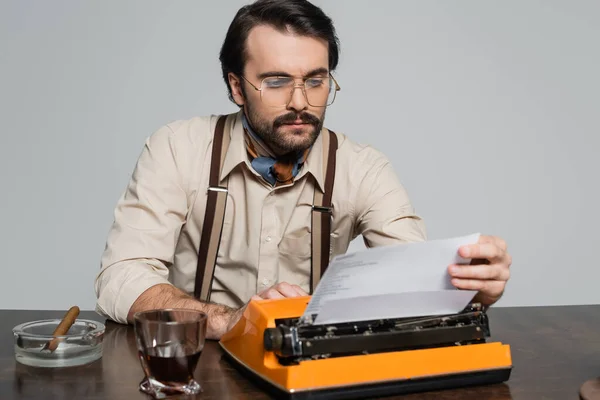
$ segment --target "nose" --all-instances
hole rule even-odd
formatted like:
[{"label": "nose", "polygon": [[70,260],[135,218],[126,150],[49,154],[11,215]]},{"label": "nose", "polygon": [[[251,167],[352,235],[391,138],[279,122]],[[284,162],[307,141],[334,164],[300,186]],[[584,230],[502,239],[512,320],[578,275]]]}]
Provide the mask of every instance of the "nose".
[{"label": "nose", "polygon": [[303,85],[297,85],[293,87],[290,100],[287,106],[287,109],[298,111],[307,110],[308,104],[305,97]]}]

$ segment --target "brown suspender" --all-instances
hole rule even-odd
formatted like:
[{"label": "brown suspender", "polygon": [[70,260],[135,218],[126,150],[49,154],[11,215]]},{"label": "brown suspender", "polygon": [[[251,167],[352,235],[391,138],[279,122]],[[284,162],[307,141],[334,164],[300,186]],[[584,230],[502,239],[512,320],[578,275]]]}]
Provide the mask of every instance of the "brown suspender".
[{"label": "brown suspender", "polygon": [[209,180],[208,195],[199,249],[195,285],[194,296],[203,301],[210,301],[210,295],[214,272],[219,246],[225,213],[226,204],[228,192],[226,180],[225,187],[219,186],[221,168],[228,146],[230,137],[229,130],[227,134],[224,134],[225,129],[226,116],[220,116],[217,122],[213,142]]},{"label": "brown suspender", "polygon": [[312,247],[310,286],[310,293],[314,293],[313,292],[324,273],[329,263],[330,254],[330,244],[331,222],[333,215],[333,210],[331,201],[335,176],[336,154],[338,146],[336,133],[329,131],[329,135],[323,135],[323,164],[326,168],[325,181],[324,185],[325,189],[325,194],[316,188],[315,189],[312,210],[312,225],[311,229],[312,235],[311,239]]},{"label": "brown suspender", "polygon": [[[203,301],[210,301],[211,290],[225,213],[228,192],[226,179],[223,186],[219,186],[220,180],[220,174],[230,138],[229,128],[225,135],[225,125],[231,128],[232,120],[226,121],[227,116],[220,116],[217,122],[213,142],[206,208],[199,249],[195,283],[194,296]],[[326,168],[325,179],[325,193],[321,192],[315,185],[315,190],[312,209],[312,249],[310,287],[311,294],[328,266],[331,252],[330,243],[331,220],[333,215],[333,210],[331,202],[335,176],[336,154],[338,145],[336,133],[328,130],[328,135],[323,135],[323,164]]]}]

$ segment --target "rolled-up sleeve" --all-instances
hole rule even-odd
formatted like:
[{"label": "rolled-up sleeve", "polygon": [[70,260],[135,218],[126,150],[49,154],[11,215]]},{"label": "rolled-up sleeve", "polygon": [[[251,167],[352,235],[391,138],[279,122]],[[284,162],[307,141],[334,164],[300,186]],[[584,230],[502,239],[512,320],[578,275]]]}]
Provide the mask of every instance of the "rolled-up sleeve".
[{"label": "rolled-up sleeve", "polygon": [[367,148],[362,156],[363,160],[357,164],[362,166],[365,171],[356,192],[356,227],[357,233],[363,236],[366,246],[372,247],[422,241],[426,240],[426,231],[424,223],[421,217],[417,215],[412,205],[407,192],[399,180],[389,160],[381,153],[371,148]]},{"label": "rolled-up sleeve", "polygon": [[184,168],[179,164],[174,132],[166,125],[157,131],[147,140],[125,191],[118,201],[114,214],[114,221],[109,232],[106,246],[101,259],[101,267],[95,281],[95,290],[97,298],[96,311],[102,315],[117,322],[126,323],[128,311],[139,295],[149,288],[157,284],[168,283],[168,266],[173,263],[174,253],[180,231],[185,221],[187,210],[187,199],[181,172]]}]

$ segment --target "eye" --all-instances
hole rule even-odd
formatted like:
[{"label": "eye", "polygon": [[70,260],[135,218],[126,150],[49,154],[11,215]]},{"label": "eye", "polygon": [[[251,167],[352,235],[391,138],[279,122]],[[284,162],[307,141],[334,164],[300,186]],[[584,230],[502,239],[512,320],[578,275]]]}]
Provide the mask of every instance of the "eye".
[{"label": "eye", "polygon": [[283,78],[270,78],[265,80],[264,82],[266,87],[269,88],[275,89],[289,86],[291,81],[291,79],[281,77]]},{"label": "eye", "polygon": [[324,79],[320,78],[311,78],[306,80],[306,87],[309,88],[316,88],[320,87],[324,85]]}]

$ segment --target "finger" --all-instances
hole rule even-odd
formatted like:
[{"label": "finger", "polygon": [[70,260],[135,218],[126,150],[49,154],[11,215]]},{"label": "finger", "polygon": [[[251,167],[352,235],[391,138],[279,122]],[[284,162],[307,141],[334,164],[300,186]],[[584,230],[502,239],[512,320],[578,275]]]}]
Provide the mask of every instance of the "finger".
[{"label": "finger", "polygon": [[491,243],[482,243],[480,244],[468,245],[460,247],[459,251],[459,255],[464,258],[475,258],[488,259],[493,261],[495,260],[497,261],[502,260],[506,253],[496,245]]},{"label": "finger", "polygon": [[277,290],[273,287],[272,287],[259,294],[259,296],[263,299],[278,299],[285,298],[285,296],[283,295]]},{"label": "finger", "polygon": [[263,300],[263,298],[258,295],[253,295],[251,298],[251,300]]},{"label": "finger", "polygon": [[297,297],[300,295],[293,286],[285,282],[282,282],[273,287],[275,289],[285,297]]},{"label": "finger", "polygon": [[495,244],[501,249],[505,252],[507,251],[507,243],[503,239],[496,237],[494,237],[495,241]]},{"label": "finger", "polygon": [[507,245],[506,241],[499,237],[487,235],[481,235],[478,243],[483,244],[485,243],[494,244],[497,246],[502,250],[507,251]]},{"label": "finger", "polygon": [[296,285],[291,285],[292,287],[296,292],[298,296],[306,296],[308,295],[300,286]]},{"label": "finger", "polygon": [[505,287],[506,282],[502,281],[491,281],[468,279],[459,279],[455,278],[451,280],[453,286],[459,289],[466,290],[475,290],[480,292],[491,298],[497,297],[501,295]]},{"label": "finger", "polygon": [[452,285],[459,289],[468,290],[475,290],[479,291],[483,289],[486,281],[482,280],[470,279],[466,279],[452,278],[451,281]]},{"label": "finger", "polygon": [[510,271],[506,268],[499,264],[487,265],[452,265],[447,269],[450,275],[455,278],[489,280],[496,280],[507,281],[510,276]]}]

